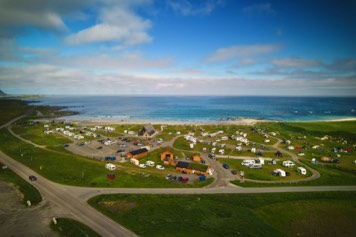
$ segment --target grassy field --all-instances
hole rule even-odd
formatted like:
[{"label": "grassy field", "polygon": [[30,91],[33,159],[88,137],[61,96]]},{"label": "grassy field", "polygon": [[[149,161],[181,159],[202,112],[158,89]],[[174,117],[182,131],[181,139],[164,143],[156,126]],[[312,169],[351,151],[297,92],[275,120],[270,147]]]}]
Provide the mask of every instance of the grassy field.
[{"label": "grassy field", "polygon": [[[210,183],[209,182],[189,184],[184,184],[173,182],[166,180],[164,172],[159,173],[142,170],[134,170],[121,167],[114,171],[108,171],[105,167],[105,162],[85,158],[77,155],[50,151],[37,148],[14,137],[6,130],[3,129],[0,132],[0,149],[8,155],[24,164],[52,181],[64,184],[78,186],[116,187],[151,187],[155,188],[174,187],[200,187]],[[112,181],[107,179],[107,173],[112,173],[116,175],[116,179]]]},{"label": "grassy field", "polygon": [[[239,171],[244,171],[244,177],[248,179],[260,180],[271,181],[285,181],[303,179],[312,175],[311,174],[310,170],[306,175],[299,175],[297,172],[297,165],[293,167],[289,168],[282,166],[282,161],[278,161],[276,165],[272,165],[266,164],[260,169],[252,169],[248,167],[241,165],[242,160],[232,159],[221,159],[221,157],[218,161],[222,164],[225,163],[229,164],[231,170],[236,170],[239,174]],[[275,176],[271,174],[275,169],[282,169],[282,170],[290,172],[290,176],[284,177]]]},{"label": "grassy field", "polygon": [[26,113],[29,107],[27,106],[26,102],[20,100],[8,99],[0,98],[0,125],[1,125],[21,115]]},{"label": "grassy field", "polygon": [[50,226],[52,230],[59,234],[61,236],[66,237],[70,236],[81,237],[100,237],[100,235],[99,234],[95,232],[87,226],[75,220],[66,218],[58,218],[57,220],[57,224],[55,225],[52,221],[50,225]]},{"label": "grassy field", "polygon": [[356,213],[356,192],[329,192],[327,193],[292,193],[217,195],[104,195],[95,197],[89,200],[89,204],[96,208],[114,220],[130,229],[140,236],[170,236],[174,237],[193,236],[211,237],[216,236],[330,236],[334,237],[341,236],[352,236],[356,229],[355,217]]},{"label": "grassy field", "polygon": [[[42,201],[42,197],[40,193],[34,187],[24,180],[19,176],[8,168],[6,169],[0,169],[0,181],[3,181],[15,185],[23,195],[23,203],[26,204],[27,200],[30,200],[32,205],[36,205]],[[3,167],[3,164],[0,163],[0,166]]]}]

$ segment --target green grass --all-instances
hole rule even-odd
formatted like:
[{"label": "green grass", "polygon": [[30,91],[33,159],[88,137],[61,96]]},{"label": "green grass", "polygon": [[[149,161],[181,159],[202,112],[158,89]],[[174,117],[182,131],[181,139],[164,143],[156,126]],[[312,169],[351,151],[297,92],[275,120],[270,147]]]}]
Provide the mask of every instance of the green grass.
[{"label": "green grass", "polygon": [[[221,158],[217,160],[222,164],[225,163],[229,164],[230,168],[236,170],[239,174],[239,171],[244,171],[244,177],[248,179],[260,180],[269,181],[285,181],[302,179],[311,176],[311,172],[309,170],[307,174],[308,175],[298,175],[297,170],[298,165],[294,166],[293,168],[289,168],[282,166],[282,161],[278,161],[276,165],[271,165],[267,164],[268,162],[269,161],[265,161],[265,165],[260,169],[252,169],[248,167],[241,165],[242,160],[234,159],[221,159]],[[276,169],[282,169],[282,170],[290,172],[290,176],[285,177],[273,176],[271,173]],[[233,182],[239,185],[241,181],[236,181],[238,182]]]},{"label": "green grass", "polygon": [[[23,195],[23,203],[26,204],[27,200],[30,200],[32,205],[36,205],[42,201],[42,197],[38,190],[34,188],[34,187],[24,180],[19,176],[8,168],[6,169],[0,169],[0,180],[15,185]],[[3,167],[3,164],[0,163],[0,166]]]},{"label": "green grass", "polygon": [[[67,153],[54,152],[37,148],[14,137],[7,130],[3,129],[0,132],[0,149],[8,155],[49,179],[55,182],[63,184],[78,186],[116,187],[149,187],[154,188],[179,187],[201,187],[208,183],[183,184],[169,181],[165,179],[165,172],[152,172],[149,170],[135,170],[120,166],[117,170],[110,172],[105,168],[105,162],[98,161]],[[117,178],[113,181],[107,179],[107,173],[114,173]],[[146,174],[151,174],[147,178]]]},{"label": "green grass", "polygon": [[67,236],[84,237],[100,237],[100,235],[91,229],[87,226],[75,220],[66,218],[58,218],[57,220],[57,224],[55,225],[52,221],[50,225],[50,226],[52,230],[59,234],[60,236],[69,237]]},{"label": "green grass", "polygon": [[4,124],[12,119],[13,119],[21,115],[26,113],[28,108],[27,103],[23,101],[19,100],[10,99],[0,98],[0,125]]},{"label": "green grass", "polygon": [[97,196],[89,200],[89,204],[96,208],[114,220],[141,236],[170,236],[174,237],[181,236],[202,236],[206,237],[225,236],[297,236],[298,232],[302,236],[351,236],[356,230],[355,220],[356,210],[356,192],[327,192],[323,193],[280,193],[258,194],[225,194],[203,195],[105,195]]},{"label": "green grass", "polygon": [[[13,127],[12,130],[23,138],[27,140],[29,140],[36,144],[43,145],[51,147],[60,146],[64,144],[71,143],[73,142],[69,139],[55,132],[54,134],[45,134],[43,131],[43,124],[38,124],[36,125],[30,126],[18,125]],[[54,130],[54,128],[51,129]]]}]

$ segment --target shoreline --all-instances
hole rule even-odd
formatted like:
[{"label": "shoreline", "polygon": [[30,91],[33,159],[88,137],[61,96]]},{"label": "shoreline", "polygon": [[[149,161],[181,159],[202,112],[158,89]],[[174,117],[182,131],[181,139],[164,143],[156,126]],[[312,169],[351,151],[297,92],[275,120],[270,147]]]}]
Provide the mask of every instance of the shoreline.
[{"label": "shoreline", "polygon": [[282,122],[291,123],[303,123],[326,122],[339,122],[356,121],[356,118],[351,117],[349,118],[330,119],[324,120],[297,121],[281,121],[267,120],[251,118],[241,118],[236,120],[224,121],[185,121],[163,120],[133,120],[97,119],[85,118],[81,119],[77,118],[72,118],[65,116],[67,117],[59,117],[54,120],[60,121],[64,121],[69,122],[76,124],[91,125],[97,125],[101,124],[108,125],[127,125],[142,124],[165,125],[196,125],[194,126],[205,125],[254,125],[257,123],[265,123],[269,122],[276,123]]}]

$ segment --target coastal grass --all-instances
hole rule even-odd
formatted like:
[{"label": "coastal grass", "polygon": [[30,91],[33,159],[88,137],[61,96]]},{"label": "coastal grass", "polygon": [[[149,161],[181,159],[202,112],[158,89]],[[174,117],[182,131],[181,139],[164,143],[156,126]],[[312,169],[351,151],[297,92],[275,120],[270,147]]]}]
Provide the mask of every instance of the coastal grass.
[{"label": "coastal grass", "polygon": [[[31,201],[31,205],[36,205],[42,201],[42,197],[38,190],[31,185],[11,170],[8,168],[4,168],[0,169],[0,181],[3,181],[15,185],[23,195],[23,203],[26,204],[27,200]],[[4,167],[4,165],[0,163],[0,167]]]},{"label": "coastal grass", "polygon": [[26,102],[20,100],[5,98],[0,98],[0,125],[4,124],[12,119],[13,119],[21,115],[26,113],[29,108]]},{"label": "coastal grass", "polygon": [[[125,167],[119,166],[117,170],[113,171],[108,171],[105,167],[105,162],[89,159],[76,155],[37,148],[16,138],[9,133],[5,128],[0,131],[0,149],[8,155],[32,169],[38,173],[53,181],[58,183],[77,186],[116,187],[145,187],[149,188],[186,187],[200,187],[210,183],[202,183],[184,184],[170,181],[165,179],[165,173],[150,173],[149,170],[132,170]],[[109,180],[107,177],[108,174],[115,174],[116,180]]]},{"label": "coastal grass", "polygon": [[13,127],[12,130],[23,138],[32,142],[36,144],[43,145],[51,147],[60,146],[64,144],[71,143],[73,142],[71,140],[56,133],[50,134],[45,134],[43,128],[43,124],[35,124],[37,125],[30,126],[18,125]]},{"label": "coastal grass", "polygon": [[67,218],[57,218],[57,224],[52,223],[51,221],[50,228],[61,236],[65,237],[69,236],[82,237],[100,237],[100,235],[91,229],[87,226],[75,220]]},{"label": "coastal grass", "polygon": [[305,164],[316,170],[321,174],[320,178],[314,180],[306,181],[301,180],[295,183],[294,182],[278,183],[259,183],[246,181],[241,183],[240,180],[232,181],[233,184],[244,187],[271,187],[294,186],[317,186],[340,185],[356,185],[356,171],[341,168],[336,165],[325,165],[321,163],[317,164],[312,164],[306,160],[300,160]]},{"label": "coastal grass", "polygon": [[277,193],[255,194],[220,194],[198,195],[129,195],[124,194],[102,195],[91,198],[88,203],[115,221],[123,225],[140,236],[173,236],[205,236],[209,237],[222,236],[343,236],[352,236],[356,229],[355,221],[356,209],[356,192],[316,192],[314,193]]},{"label": "coastal grass", "polygon": [[[282,161],[278,161],[276,165],[271,165],[267,164],[263,165],[263,167],[259,169],[252,169],[248,167],[241,165],[242,160],[236,159],[223,159],[219,158],[218,160],[221,164],[226,163],[229,165],[231,170],[235,170],[239,173],[240,171],[244,171],[244,177],[248,179],[258,180],[265,181],[276,181],[281,182],[293,180],[301,180],[311,176],[311,172],[310,171],[305,175],[299,175],[297,172],[297,168],[296,166],[289,168],[282,166]],[[281,177],[272,175],[272,172],[276,169],[282,169],[286,171],[290,172],[290,176],[285,177]],[[239,185],[240,181],[239,181],[235,184]]]}]

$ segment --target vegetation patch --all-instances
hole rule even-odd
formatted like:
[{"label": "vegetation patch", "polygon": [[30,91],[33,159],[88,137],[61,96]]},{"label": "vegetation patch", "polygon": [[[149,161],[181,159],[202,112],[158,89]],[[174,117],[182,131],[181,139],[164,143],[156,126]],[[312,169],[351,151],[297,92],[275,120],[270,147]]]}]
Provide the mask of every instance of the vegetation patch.
[{"label": "vegetation patch", "polygon": [[[225,194],[203,195],[105,195],[97,196],[89,200],[89,204],[96,208],[114,220],[130,229],[140,236],[217,236],[351,236],[356,230],[354,218],[356,214],[356,208],[355,204],[356,192],[326,192],[324,193],[278,193],[256,194]],[[115,201],[135,202],[136,206],[119,212],[102,204],[109,200],[120,206],[120,202],[115,203]]]},{"label": "vegetation patch", "polygon": [[[23,203],[26,204],[27,200],[30,200],[32,205],[36,205],[42,201],[42,197],[38,190],[28,183],[15,173],[8,168],[5,169],[3,168],[1,169],[0,170],[0,180],[5,182],[14,184],[19,190],[23,195]],[[0,163],[0,167],[4,167],[4,165]]]},{"label": "vegetation patch", "polygon": [[52,221],[50,226],[52,230],[59,234],[60,236],[69,237],[67,236],[86,237],[100,237],[100,235],[91,229],[87,226],[75,220],[66,218],[58,218],[57,220],[57,224],[54,224]]}]

